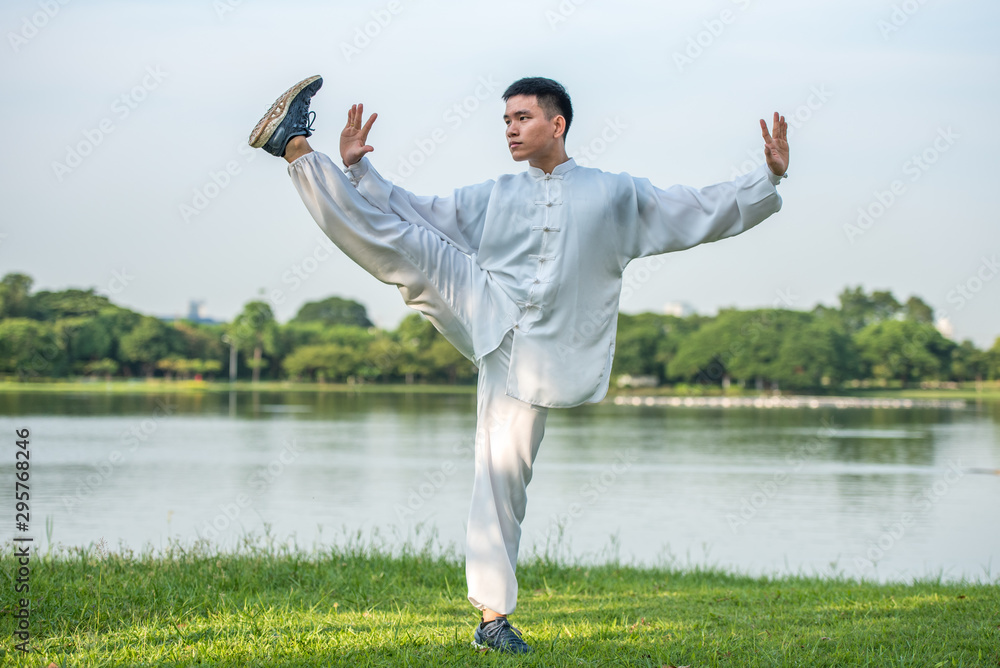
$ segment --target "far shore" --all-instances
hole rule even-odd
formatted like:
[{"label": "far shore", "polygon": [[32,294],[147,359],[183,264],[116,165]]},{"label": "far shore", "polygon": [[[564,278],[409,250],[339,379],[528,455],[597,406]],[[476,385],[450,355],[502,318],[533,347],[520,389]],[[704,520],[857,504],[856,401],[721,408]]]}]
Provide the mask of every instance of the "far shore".
[{"label": "far shore", "polygon": [[[239,382],[151,379],[58,379],[26,382],[0,381],[0,393],[50,393],[137,394],[231,392],[313,392],[358,393],[475,394],[475,384],[327,383],[282,381]],[[704,389],[688,386],[633,389],[612,389],[605,401],[633,397],[722,397],[739,398],[774,397],[875,398],[908,399],[1000,400],[1000,381],[980,383],[964,383],[955,388],[843,387],[823,392],[815,391],[764,391],[731,387],[725,391],[716,387]]]}]

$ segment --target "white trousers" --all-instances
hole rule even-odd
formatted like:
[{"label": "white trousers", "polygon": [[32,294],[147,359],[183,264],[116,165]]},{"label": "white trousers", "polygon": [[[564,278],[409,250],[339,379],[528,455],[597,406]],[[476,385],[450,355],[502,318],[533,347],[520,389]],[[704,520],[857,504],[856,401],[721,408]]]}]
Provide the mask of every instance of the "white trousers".
[{"label": "white trousers", "polygon": [[[496,313],[492,279],[474,260],[427,229],[377,209],[361,196],[336,163],[324,154],[312,152],[288,165],[289,174],[305,205],[324,233],[349,257],[378,280],[398,287],[406,304],[423,314],[463,354],[473,359],[473,328],[484,314]],[[469,601],[478,608],[509,614],[515,610],[517,597],[516,563],[532,465],[543,435],[547,409],[512,399],[505,392],[513,333],[509,332],[499,347],[479,360],[474,485],[466,537],[466,569]]]}]

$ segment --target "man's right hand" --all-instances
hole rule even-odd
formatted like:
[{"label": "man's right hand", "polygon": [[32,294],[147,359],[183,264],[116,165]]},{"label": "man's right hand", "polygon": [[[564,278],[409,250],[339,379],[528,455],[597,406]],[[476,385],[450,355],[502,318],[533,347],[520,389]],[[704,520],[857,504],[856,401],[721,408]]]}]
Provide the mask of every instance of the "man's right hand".
[{"label": "man's right hand", "polygon": [[365,154],[374,150],[372,146],[366,144],[368,134],[378,114],[373,113],[365,124],[361,126],[361,121],[363,117],[363,104],[355,104],[349,110],[347,123],[341,134],[340,143],[340,152],[344,165],[348,167],[358,162]]}]

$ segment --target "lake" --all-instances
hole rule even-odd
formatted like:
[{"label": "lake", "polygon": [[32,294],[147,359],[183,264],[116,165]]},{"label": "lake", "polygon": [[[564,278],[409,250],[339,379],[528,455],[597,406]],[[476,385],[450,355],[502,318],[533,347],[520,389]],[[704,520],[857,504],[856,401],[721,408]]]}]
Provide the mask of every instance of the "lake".
[{"label": "lake", "polygon": [[[844,575],[885,581],[929,577],[997,581],[1000,550],[1000,403],[967,401],[882,406],[817,404],[800,406],[684,405],[684,401],[609,401],[600,404],[550,412],[529,495],[521,552],[585,561],[618,560],[646,565],[713,566],[754,574]],[[3,489],[14,489],[14,429],[31,430],[31,534],[44,550],[47,521],[53,543],[164,547],[173,538],[188,543],[202,536],[229,550],[251,531],[305,548],[362,539],[396,550],[407,541],[461,550],[471,489],[475,399],[471,394],[242,392],[164,395],[82,394],[0,394],[0,416],[8,442],[0,469]]]}]

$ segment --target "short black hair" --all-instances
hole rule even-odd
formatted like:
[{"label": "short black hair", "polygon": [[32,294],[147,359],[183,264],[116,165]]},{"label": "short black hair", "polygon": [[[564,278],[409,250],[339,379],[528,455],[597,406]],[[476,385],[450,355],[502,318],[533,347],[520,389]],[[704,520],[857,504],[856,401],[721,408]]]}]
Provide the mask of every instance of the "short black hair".
[{"label": "short black hair", "polygon": [[517,80],[507,88],[502,97],[506,103],[510,97],[521,95],[535,96],[539,105],[550,119],[558,115],[562,115],[566,122],[564,138],[568,132],[573,116],[571,101],[566,89],[559,83],[551,79],[540,77],[528,77]]}]

